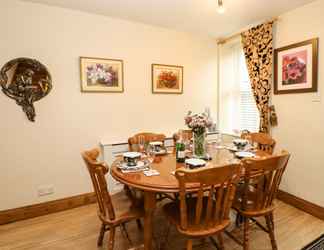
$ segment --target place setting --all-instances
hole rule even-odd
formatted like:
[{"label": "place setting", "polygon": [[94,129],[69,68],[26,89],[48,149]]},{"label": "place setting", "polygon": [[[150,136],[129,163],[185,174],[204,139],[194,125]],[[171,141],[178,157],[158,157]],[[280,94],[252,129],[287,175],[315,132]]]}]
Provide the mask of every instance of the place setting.
[{"label": "place setting", "polygon": [[225,150],[226,149],[233,153],[235,157],[240,159],[247,158],[255,158],[256,156],[255,149],[248,139],[243,139],[239,138],[233,140],[231,145],[227,146],[225,146]]},{"label": "place setting", "polygon": [[149,145],[153,150],[155,155],[157,156],[161,156],[167,154],[168,152],[166,148],[163,143],[164,142],[158,141],[152,141],[154,142],[150,142]]},{"label": "place setting", "polygon": [[122,154],[122,160],[119,162],[118,163],[117,168],[123,173],[129,173],[143,171],[149,168],[149,162],[143,159],[142,158],[142,153],[138,152],[126,152]]},{"label": "place setting", "polygon": [[142,172],[146,176],[154,176],[159,175],[159,171],[152,169],[151,165],[154,161],[156,156],[165,155],[167,152],[162,142],[158,141],[154,141],[147,144],[146,148],[141,152],[129,151],[131,152],[126,152],[121,155],[123,159],[118,162],[117,167],[122,173],[135,173]]}]

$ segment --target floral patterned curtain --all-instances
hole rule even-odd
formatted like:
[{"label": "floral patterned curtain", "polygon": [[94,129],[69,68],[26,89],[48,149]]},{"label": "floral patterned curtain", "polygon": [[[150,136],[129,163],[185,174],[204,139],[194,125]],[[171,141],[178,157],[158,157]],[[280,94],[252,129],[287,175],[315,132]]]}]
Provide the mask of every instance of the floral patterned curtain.
[{"label": "floral patterned curtain", "polygon": [[256,26],[241,34],[242,44],[245,56],[250,79],[251,85],[257,106],[260,113],[260,132],[269,133],[270,128],[269,119],[269,104],[271,91],[272,77],[273,51],[273,34],[272,30],[273,26],[273,21]]}]

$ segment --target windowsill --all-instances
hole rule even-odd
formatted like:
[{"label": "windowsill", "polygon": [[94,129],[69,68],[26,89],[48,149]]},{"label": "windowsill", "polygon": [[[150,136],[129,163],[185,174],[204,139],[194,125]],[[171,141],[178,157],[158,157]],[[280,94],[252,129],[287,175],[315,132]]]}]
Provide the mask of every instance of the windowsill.
[{"label": "windowsill", "polygon": [[238,134],[233,133],[229,132],[219,132],[223,135],[225,135],[235,137],[240,137],[240,135]]}]

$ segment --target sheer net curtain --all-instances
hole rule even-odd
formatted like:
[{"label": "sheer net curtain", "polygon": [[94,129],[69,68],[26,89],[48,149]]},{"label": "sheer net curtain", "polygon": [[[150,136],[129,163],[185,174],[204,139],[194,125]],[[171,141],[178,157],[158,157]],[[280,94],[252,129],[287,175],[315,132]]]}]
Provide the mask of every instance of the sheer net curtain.
[{"label": "sheer net curtain", "polygon": [[259,132],[259,123],[260,119],[258,110],[253,95],[248,73],[244,54],[240,39],[236,39],[228,42],[226,44],[220,45],[219,76],[219,120],[220,130],[222,133],[235,134],[246,129],[252,132]]}]

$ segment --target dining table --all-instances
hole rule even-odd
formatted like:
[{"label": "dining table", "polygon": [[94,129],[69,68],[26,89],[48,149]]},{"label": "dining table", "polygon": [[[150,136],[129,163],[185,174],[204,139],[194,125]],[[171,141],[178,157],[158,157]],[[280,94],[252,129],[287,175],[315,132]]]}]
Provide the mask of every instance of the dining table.
[{"label": "dining table", "polygon": [[[144,208],[145,212],[144,217],[144,250],[151,250],[153,246],[152,244],[153,232],[153,222],[154,212],[156,208],[158,194],[175,194],[179,193],[179,184],[174,174],[177,169],[186,167],[185,163],[177,163],[176,158],[175,150],[168,150],[165,155],[155,156],[153,163],[152,163],[150,168],[158,171],[160,175],[152,176],[145,176],[143,172],[123,173],[118,167],[121,159],[117,158],[112,165],[111,172],[112,177],[118,181],[130,187],[143,191],[144,195]],[[234,151],[227,146],[221,146],[215,143],[208,143],[207,147],[207,152],[211,159],[207,163],[205,167],[218,167],[239,162],[241,159],[237,158]],[[258,150],[254,150],[255,158],[260,159],[268,157],[268,153]],[[189,189],[196,190],[198,186],[192,185]]]}]

